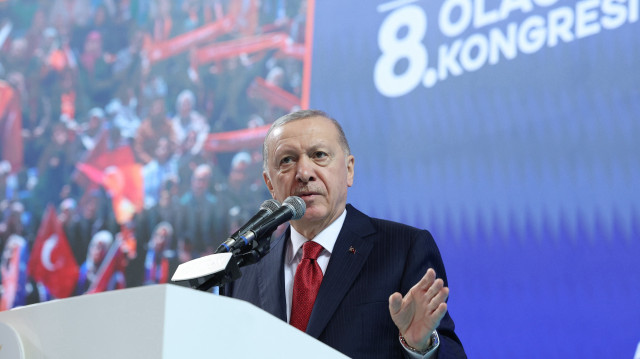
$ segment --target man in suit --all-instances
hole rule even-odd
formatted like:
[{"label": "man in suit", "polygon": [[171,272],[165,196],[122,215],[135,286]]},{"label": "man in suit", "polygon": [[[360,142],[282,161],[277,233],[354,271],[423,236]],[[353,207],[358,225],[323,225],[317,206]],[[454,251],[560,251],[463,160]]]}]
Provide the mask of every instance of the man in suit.
[{"label": "man in suit", "polygon": [[[227,294],[252,303],[349,356],[355,358],[467,358],[454,329],[454,324],[447,311],[448,291],[444,267],[437,247],[429,232],[401,224],[369,217],[346,203],[348,189],[354,182],[354,159],[343,131],[338,123],[322,111],[304,110],[285,115],[274,122],[266,136],[264,144],[264,179],[272,196],[280,202],[290,196],[300,196],[306,204],[306,212],[302,218],[291,222],[285,233],[271,242],[271,252],[255,265],[244,267],[242,277],[228,286]],[[298,278],[302,269],[318,272],[314,280]],[[317,247],[319,252],[309,257],[306,247]],[[309,281],[320,283],[318,289],[309,289]]]}]

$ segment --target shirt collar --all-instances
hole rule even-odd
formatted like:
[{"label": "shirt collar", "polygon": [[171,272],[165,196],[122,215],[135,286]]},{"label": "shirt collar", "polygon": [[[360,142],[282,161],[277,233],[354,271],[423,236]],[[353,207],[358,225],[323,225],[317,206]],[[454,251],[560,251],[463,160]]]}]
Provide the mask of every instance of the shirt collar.
[{"label": "shirt collar", "polygon": [[[321,245],[325,251],[327,251],[330,255],[346,218],[346,207],[342,214],[327,227],[318,234],[316,236],[313,241]],[[291,263],[304,243],[308,241],[305,237],[293,228],[293,226],[290,226],[291,233],[290,238],[290,249],[287,253],[287,263]]]}]

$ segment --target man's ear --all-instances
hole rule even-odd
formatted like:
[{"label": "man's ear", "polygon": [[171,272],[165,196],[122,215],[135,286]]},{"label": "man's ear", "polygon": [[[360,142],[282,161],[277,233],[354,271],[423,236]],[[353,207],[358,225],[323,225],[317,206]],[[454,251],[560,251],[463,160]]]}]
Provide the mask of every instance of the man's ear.
[{"label": "man's ear", "polygon": [[273,186],[266,171],[263,171],[263,178],[267,187],[273,198],[275,199]]},{"label": "man's ear", "polygon": [[355,159],[353,155],[349,155],[346,162],[347,168],[347,184],[349,188],[353,185],[354,177],[354,171]]}]

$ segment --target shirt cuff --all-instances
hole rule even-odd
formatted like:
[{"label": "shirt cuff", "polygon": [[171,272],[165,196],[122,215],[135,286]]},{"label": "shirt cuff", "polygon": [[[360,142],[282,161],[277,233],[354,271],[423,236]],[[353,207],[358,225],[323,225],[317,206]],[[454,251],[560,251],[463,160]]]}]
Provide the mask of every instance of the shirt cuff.
[{"label": "shirt cuff", "polygon": [[413,359],[428,359],[435,358],[435,354],[436,354],[439,347],[439,338],[438,334],[436,330],[434,330],[431,335],[431,345],[427,349],[426,353],[421,353],[410,347],[400,338],[400,342],[406,353],[408,358]]}]

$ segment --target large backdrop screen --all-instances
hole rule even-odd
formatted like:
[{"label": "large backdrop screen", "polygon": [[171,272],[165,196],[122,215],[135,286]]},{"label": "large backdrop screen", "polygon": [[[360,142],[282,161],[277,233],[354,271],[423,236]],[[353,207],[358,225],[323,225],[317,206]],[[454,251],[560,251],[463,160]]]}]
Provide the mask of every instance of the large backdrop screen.
[{"label": "large backdrop screen", "polygon": [[442,251],[451,288],[449,308],[470,358],[633,358],[640,338],[640,192],[637,187],[640,180],[640,73],[636,62],[640,55],[640,29],[638,1],[472,0],[371,2],[316,1],[310,105],[325,110],[344,123],[355,157],[355,183],[349,201],[366,212],[431,230]]},{"label": "large backdrop screen", "polygon": [[61,0],[57,1],[0,1],[0,218],[1,278],[0,310],[60,298],[115,289],[168,282],[178,264],[213,252],[219,244],[251,217],[269,193],[262,182],[262,140],[272,120],[303,105],[303,71],[308,71],[307,2],[188,0],[117,1]]}]

